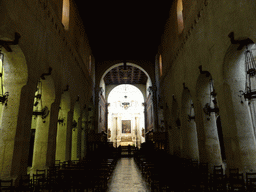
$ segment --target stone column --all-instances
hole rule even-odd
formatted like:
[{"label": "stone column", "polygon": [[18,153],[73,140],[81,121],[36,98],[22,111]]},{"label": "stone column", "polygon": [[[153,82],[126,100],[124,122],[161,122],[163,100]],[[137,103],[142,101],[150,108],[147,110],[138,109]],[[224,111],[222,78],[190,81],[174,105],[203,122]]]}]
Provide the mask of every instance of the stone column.
[{"label": "stone column", "polygon": [[187,101],[183,101],[183,102],[187,102],[183,104],[182,119],[182,146],[183,150],[181,151],[183,152],[182,156],[185,158],[190,159],[199,160],[198,142],[196,126],[195,119],[194,108],[192,103],[190,99],[187,99]]},{"label": "stone column", "polygon": [[[229,123],[230,121],[229,129],[233,129],[230,139],[229,139],[232,145],[232,150],[234,154],[234,158],[235,160],[234,165],[240,170],[244,172],[256,171],[256,147],[255,136],[249,110],[248,101],[244,101],[244,99],[242,104],[241,100],[238,96],[240,87],[242,91],[242,85],[243,81],[229,78],[228,83],[230,84],[226,86],[227,90],[231,100],[226,100],[226,106],[228,110],[229,114]],[[225,140],[225,135],[224,138]]]},{"label": "stone column", "polygon": [[[146,102],[143,103],[144,107],[144,118],[145,130],[145,134],[147,130],[147,106]],[[145,142],[147,139],[146,138],[146,134],[144,136],[145,138]]]},{"label": "stone column", "polygon": [[114,147],[117,147],[117,117],[112,117],[112,127],[113,125],[112,131],[113,129],[112,134],[112,138],[114,145]]},{"label": "stone column", "polygon": [[149,87],[150,92],[152,95],[153,111],[154,115],[153,113],[153,117],[150,118],[154,118],[154,131],[159,131],[158,122],[158,112],[157,97],[157,88],[154,84],[152,87]]},{"label": "stone column", "polygon": [[48,138],[47,155],[46,166],[48,167],[54,165],[55,163],[56,145],[57,127],[58,115],[59,107],[59,103],[53,103],[51,107],[50,121],[49,130]]},{"label": "stone column", "polygon": [[84,158],[86,156],[87,150],[87,140],[88,124],[88,113],[86,108],[84,111],[84,114],[81,127],[82,128],[81,141],[81,158]]},{"label": "stone column", "polygon": [[99,87],[95,89],[95,108],[94,115],[95,113],[94,118],[95,118],[94,121],[95,121],[94,123],[94,127],[95,133],[97,133],[100,131],[98,130],[99,128],[98,129],[99,124],[98,126],[99,117],[100,113],[99,115],[99,107],[100,95],[102,94],[103,88],[101,87]]},{"label": "stone column", "polygon": [[[205,161],[204,158],[200,156],[200,159],[209,163],[209,167],[211,171],[212,170],[214,165],[221,165],[223,164],[221,154],[219,141],[216,122],[215,113],[213,112],[209,115],[204,112],[203,107],[205,107],[206,103],[210,103],[210,99],[209,93],[202,93],[202,91],[200,97],[199,95],[199,100],[201,108],[202,109],[198,109],[201,111],[201,115],[195,120],[202,122],[198,125],[198,130],[200,131],[201,135],[200,135],[203,142],[203,146],[200,146],[204,148],[204,153]],[[213,107],[213,105],[210,106]]]},{"label": "stone column", "polygon": [[82,122],[81,117],[79,117],[78,122],[77,139],[76,137],[77,141],[77,153],[76,158],[79,159],[81,158],[81,149],[82,141],[81,143],[82,129]]},{"label": "stone column", "polygon": [[66,151],[67,133],[67,121],[68,111],[64,110],[63,111],[63,116],[58,118],[63,118],[63,123],[61,122],[58,123],[57,128],[56,146],[56,153],[55,158],[56,160],[65,161],[66,159]]},{"label": "stone column", "polygon": [[[78,133],[78,129],[79,125],[78,127],[79,122],[77,121],[79,121],[77,117],[77,120],[75,117],[72,122],[73,122],[72,125],[72,139],[71,154],[71,160],[77,160],[77,150],[78,148],[77,149]],[[75,128],[74,126],[74,122],[75,120],[77,124]]]},{"label": "stone column", "polygon": [[[31,130],[31,120],[32,112],[34,97],[34,90],[35,84],[30,82],[28,82],[28,84],[22,88],[20,99],[20,105],[19,110],[16,136],[13,155],[15,155],[14,160],[15,160],[12,164],[11,170],[12,178],[16,177],[17,173],[22,175],[27,174],[28,160],[29,154],[30,138],[28,135],[30,136]],[[2,147],[0,147],[1,151]],[[20,162],[19,158],[21,158]]]},{"label": "stone column", "polygon": [[[29,138],[31,118],[32,113],[31,112],[32,106],[33,104],[34,94],[31,90],[32,85],[30,84],[25,87],[21,84],[8,88],[9,96],[7,106],[3,105],[3,114],[1,119],[0,134],[0,179],[16,179],[20,173],[24,174],[27,169],[28,158],[29,144]],[[27,104],[31,102],[31,105]]]},{"label": "stone column", "polygon": [[[46,165],[47,158],[47,154],[49,138],[49,129],[51,112],[49,112],[49,115],[44,119],[43,120],[41,116],[38,116],[35,136],[34,151],[33,155],[32,172],[34,172],[38,169],[47,169],[47,163]],[[48,100],[48,108],[50,108],[51,104],[54,101]]]},{"label": "stone column", "polygon": [[71,160],[71,154],[72,138],[72,125],[73,115],[73,111],[69,111],[68,113],[67,120],[67,128],[66,139],[67,137],[66,142],[66,152],[65,157],[66,155],[66,161],[69,160]]},{"label": "stone column", "polygon": [[183,135],[183,148],[185,151],[185,157],[189,159],[199,160],[198,142],[196,127],[196,124],[194,120],[189,121],[191,122],[186,121],[188,122],[185,121],[184,128],[185,133]]}]

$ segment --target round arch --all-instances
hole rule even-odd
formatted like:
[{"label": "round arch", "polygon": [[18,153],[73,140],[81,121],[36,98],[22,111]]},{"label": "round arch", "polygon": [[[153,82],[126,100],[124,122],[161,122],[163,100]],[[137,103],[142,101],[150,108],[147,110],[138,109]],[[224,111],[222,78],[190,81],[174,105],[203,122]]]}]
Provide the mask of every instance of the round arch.
[{"label": "round arch", "polygon": [[[116,64],[110,67],[105,71],[101,77],[99,84],[99,87],[102,87],[105,91],[105,86],[103,78],[104,78],[106,74],[114,68],[119,67],[117,66],[122,66],[123,64],[124,63],[119,63],[117,64]],[[127,66],[131,66],[135,67],[139,69],[147,76],[148,80],[147,87],[152,86],[152,81],[150,76],[147,72],[146,70],[145,70],[140,66],[136,64],[132,63],[127,63]],[[145,100],[147,96],[147,94],[144,90],[143,92],[143,88],[138,85],[135,84],[136,87],[143,93],[144,97]],[[105,93],[105,96],[106,100],[107,100],[109,93],[117,86],[119,85],[115,85],[111,87],[110,87],[108,91],[108,92]]]},{"label": "round arch", "polygon": [[109,105],[108,112],[109,112],[108,117],[108,141],[113,143],[114,148],[115,147],[128,145],[132,145],[140,148],[141,144],[145,139],[143,136],[143,129],[145,126],[144,108],[143,104],[144,102],[144,98],[142,92],[138,88],[133,85],[126,85],[121,85],[117,86],[110,92],[108,100]]},{"label": "round arch", "polygon": [[[243,94],[239,91],[245,91],[246,77],[245,59],[246,45],[250,51],[251,50],[253,55],[256,55],[255,45],[252,41],[248,40],[248,44],[244,44],[241,48],[241,44],[233,44],[227,49],[223,65],[223,73],[224,81],[223,86],[225,90],[225,94],[224,96],[227,113],[224,120],[229,123],[224,123],[223,129],[229,134],[228,143],[229,147],[226,147],[227,155],[227,163],[230,169],[235,167],[244,172],[248,172],[256,169],[255,153],[256,149],[254,124],[254,116],[251,110],[255,105],[255,101],[245,99]],[[252,84],[255,90],[255,79]]]},{"label": "round arch", "polygon": [[[1,52],[3,55],[4,59],[1,63],[2,72],[2,77],[1,94],[9,93],[8,99],[4,103],[0,103],[1,136],[0,137],[0,151],[2,155],[0,167],[2,171],[1,177],[8,178],[14,175],[18,175],[20,171],[22,171],[27,168],[25,164],[21,164],[19,159],[23,159],[22,154],[27,152],[26,138],[24,138],[22,133],[26,133],[25,126],[26,128],[24,119],[27,119],[27,113],[23,110],[26,104],[27,99],[25,95],[23,94],[28,80],[28,74],[27,61],[24,54],[19,45],[12,45],[11,48],[12,52],[8,52],[5,48],[1,47]],[[9,41],[13,40],[9,38],[1,37],[1,39],[5,39]],[[20,146],[24,146],[21,150]]]},{"label": "round arch", "polygon": [[[147,71],[140,66],[136,64],[127,62],[127,66],[132,66],[138,68],[145,73],[149,80],[152,86],[152,81],[150,76],[149,75]],[[112,69],[116,67],[121,66],[124,64],[122,63],[117,63],[119,64],[115,64],[110,67],[105,71],[101,77],[99,84],[99,86],[102,82],[105,75]]]}]

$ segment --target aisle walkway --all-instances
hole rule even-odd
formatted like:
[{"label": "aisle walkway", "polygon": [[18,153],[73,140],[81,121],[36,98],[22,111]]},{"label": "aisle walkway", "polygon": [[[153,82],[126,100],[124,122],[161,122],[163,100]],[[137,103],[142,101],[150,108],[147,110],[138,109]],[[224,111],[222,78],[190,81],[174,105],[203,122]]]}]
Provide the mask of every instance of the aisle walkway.
[{"label": "aisle walkway", "polygon": [[142,177],[141,173],[134,161],[133,157],[122,157],[117,163],[116,167],[114,171],[111,179],[108,185],[109,187],[108,192],[150,192],[150,188],[147,185],[147,184]]}]

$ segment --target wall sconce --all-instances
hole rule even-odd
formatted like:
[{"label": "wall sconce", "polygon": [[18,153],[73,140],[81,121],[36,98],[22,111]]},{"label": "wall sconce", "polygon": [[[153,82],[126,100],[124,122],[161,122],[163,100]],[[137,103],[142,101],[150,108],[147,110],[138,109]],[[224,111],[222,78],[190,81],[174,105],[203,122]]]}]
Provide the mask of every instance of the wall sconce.
[{"label": "wall sconce", "polygon": [[255,62],[254,57],[251,50],[250,51],[246,45],[245,57],[245,61],[246,75],[245,89],[244,91],[240,90],[239,92],[240,92],[241,103],[243,103],[242,99],[242,95],[244,96],[245,100],[252,100],[256,98],[256,89],[253,89],[252,84],[252,78],[255,78],[256,72],[256,66]]},{"label": "wall sconce", "polygon": [[33,115],[37,116],[36,117],[40,115],[42,118],[43,119],[44,119],[48,116],[50,111],[49,110],[47,106],[46,106],[40,111],[33,111]]},{"label": "wall sconce", "polygon": [[60,118],[59,120],[58,118],[58,123],[63,125],[64,123],[64,118]]},{"label": "wall sconce", "polygon": [[9,96],[9,92],[4,93],[6,94],[0,96],[0,101],[3,105],[4,103],[6,107],[7,106],[8,96]]},{"label": "wall sconce", "polygon": [[72,129],[74,132],[77,127],[77,122],[74,120],[73,119],[72,125]]},{"label": "wall sconce", "polygon": [[[216,95],[217,95],[213,86],[213,81],[214,80],[210,79],[210,102],[205,104],[204,108],[203,109],[203,110],[205,113],[206,114],[209,116],[210,116],[212,112],[217,113],[219,112],[219,107],[218,109],[217,104]],[[213,102],[214,106],[212,109],[211,105],[211,102]]]}]

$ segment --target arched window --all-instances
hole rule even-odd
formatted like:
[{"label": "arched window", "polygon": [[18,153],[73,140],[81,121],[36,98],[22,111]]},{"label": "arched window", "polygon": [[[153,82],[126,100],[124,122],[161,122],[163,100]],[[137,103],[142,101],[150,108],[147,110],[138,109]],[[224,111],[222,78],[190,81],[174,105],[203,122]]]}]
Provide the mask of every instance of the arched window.
[{"label": "arched window", "polygon": [[64,29],[67,30],[69,29],[69,18],[70,8],[70,4],[69,0],[63,0],[63,4],[62,17],[62,22],[64,26]]},{"label": "arched window", "polygon": [[183,17],[183,7],[182,0],[178,0],[177,7],[177,13],[178,27],[178,33],[181,33],[182,32],[184,28]]},{"label": "arched window", "polygon": [[159,59],[159,72],[161,78],[162,75],[162,56],[160,54]]}]

